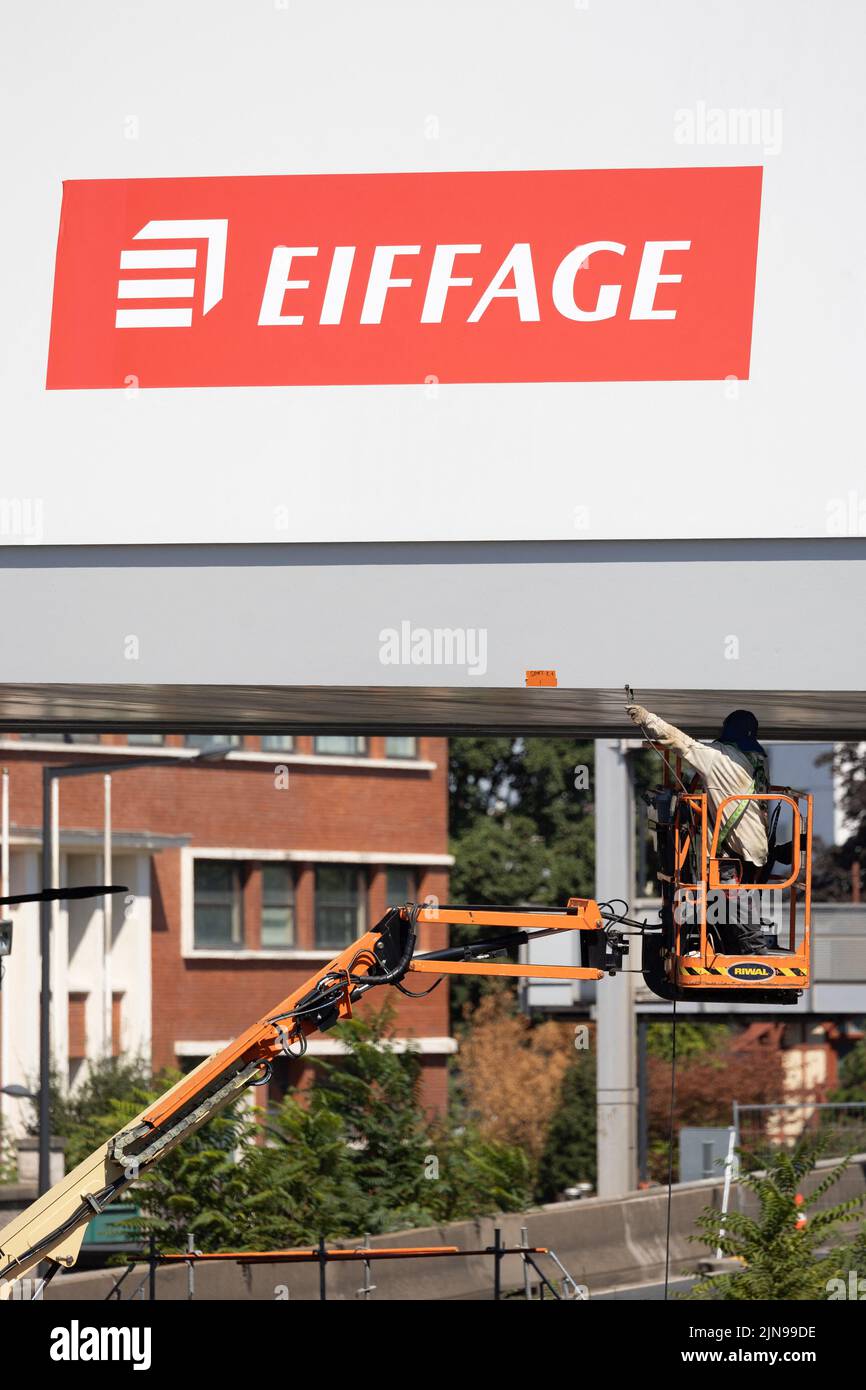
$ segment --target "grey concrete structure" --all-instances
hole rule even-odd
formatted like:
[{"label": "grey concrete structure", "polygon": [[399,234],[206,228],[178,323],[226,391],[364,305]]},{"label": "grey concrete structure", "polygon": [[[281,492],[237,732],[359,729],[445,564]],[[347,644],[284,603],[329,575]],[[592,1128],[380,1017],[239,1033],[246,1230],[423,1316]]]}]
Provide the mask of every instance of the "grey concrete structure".
[{"label": "grey concrete structure", "polygon": [[[713,732],[734,690],[760,705],[764,737],[854,737],[866,727],[866,537],[826,540],[446,543],[376,545],[59,547],[6,546],[0,549],[0,598],[5,616],[3,679],[10,686],[50,683],[135,685],[138,691],[112,691],[115,718],[161,715],[156,694],[140,687],[190,684],[235,687],[222,701],[215,691],[205,716],[225,719],[230,710],[251,717],[334,718],[333,705],[308,687],[354,688],[338,715],[354,725],[376,719],[456,725],[486,718],[579,728],[586,733],[626,733],[619,691],[630,680],[641,697],[689,692],[682,704],[665,700],[669,718],[690,712],[696,733]],[[484,663],[383,664],[380,633],[407,620],[414,627],[485,631]],[[0,717],[37,718],[53,711],[38,704],[38,692],[5,690]],[[555,668],[560,689],[521,692],[526,669]],[[691,692],[709,692],[697,709]],[[248,686],[273,689],[242,694]],[[377,687],[395,693],[378,699]]]},{"label": "grey concrete structure", "polygon": [[[626,968],[614,978],[605,978],[597,990],[597,1110],[598,1194],[603,1197],[618,1196],[637,1187],[637,1088],[634,1016],[634,983],[637,977]],[[629,898],[633,876],[633,793],[626,754],[618,741],[598,739],[595,744],[595,823],[596,899]]]}]

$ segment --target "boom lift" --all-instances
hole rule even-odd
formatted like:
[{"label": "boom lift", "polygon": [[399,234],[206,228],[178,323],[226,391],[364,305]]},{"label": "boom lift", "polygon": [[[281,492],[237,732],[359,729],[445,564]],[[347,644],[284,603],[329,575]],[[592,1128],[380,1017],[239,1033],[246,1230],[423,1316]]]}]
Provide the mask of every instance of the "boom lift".
[{"label": "boom lift", "polygon": [[[52,1272],[75,1264],[87,1224],[155,1163],[249,1086],[266,1082],[275,1058],[303,1056],[309,1036],[351,1016],[354,1003],[374,989],[385,985],[416,995],[405,983],[410,975],[484,975],[598,981],[621,970],[629,949],[626,927],[643,937],[642,975],[660,998],[793,1003],[809,982],[809,922],[811,875],[811,799],[786,788],[731,800],[768,800],[790,808],[792,828],[790,874],[761,884],[742,884],[742,864],[718,849],[728,802],[721,803],[710,828],[706,794],[687,791],[675,769],[682,791],[674,791],[671,777],[647,796],[658,853],[663,904],[657,927],[628,917],[628,906],[572,897],[565,908],[526,909],[407,904],[390,908],[379,923],[233,1041],[197,1067],[104,1144],[0,1232],[0,1280],[14,1281],[44,1259]],[[790,892],[787,939],[769,935],[764,953],[749,955],[728,951],[712,904],[720,902],[724,914],[764,910],[764,893]],[[528,945],[535,937],[576,930],[578,965],[553,965],[503,959],[510,947]],[[426,922],[494,930],[494,936],[416,956],[417,924]]]},{"label": "boom lift", "polygon": [[[53,1263],[49,1273],[75,1264],[87,1224],[162,1157],[248,1087],[266,1081],[275,1058],[303,1056],[309,1036],[351,1016],[354,1003],[377,986],[390,985],[410,994],[403,982],[409,974],[465,974],[596,980],[619,969],[629,943],[608,921],[596,901],[573,898],[564,909],[516,910],[407,904],[389,909],[381,921],[237,1038],[189,1073],[0,1232],[0,1280],[13,1281],[44,1259]],[[512,945],[526,943],[532,935],[577,930],[579,966],[534,965],[496,959]],[[415,957],[418,920],[508,930],[492,938]]]}]

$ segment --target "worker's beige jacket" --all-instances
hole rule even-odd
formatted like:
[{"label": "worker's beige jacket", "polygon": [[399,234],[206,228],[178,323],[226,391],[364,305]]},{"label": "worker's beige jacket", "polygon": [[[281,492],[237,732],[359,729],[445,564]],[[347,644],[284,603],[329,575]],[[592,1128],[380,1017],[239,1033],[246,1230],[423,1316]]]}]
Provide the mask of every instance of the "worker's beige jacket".
[{"label": "worker's beige jacket", "polygon": [[[753,790],[754,770],[747,755],[734,746],[717,742],[706,744],[698,742],[682,731],[653,714],[649,714],[645,727],[653,739],[663,746],[677,752],[701,776],[707,795],[709,812],[708,834],[711,838],[718,806],[726,796],[748,793]],[[729,834],[723,852],[744,858],[758,866],[766,864],[768,853],[765,802],[748,802],[741,818]],[[725,812],[725,821],[737,812],[740,803],[732,802]]]}]

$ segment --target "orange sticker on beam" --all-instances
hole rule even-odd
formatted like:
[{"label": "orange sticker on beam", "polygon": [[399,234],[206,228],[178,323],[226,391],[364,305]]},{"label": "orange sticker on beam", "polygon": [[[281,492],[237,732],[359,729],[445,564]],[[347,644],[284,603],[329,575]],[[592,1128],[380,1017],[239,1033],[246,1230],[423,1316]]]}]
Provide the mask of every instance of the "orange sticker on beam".
[{"label": "orange sticker on beam", "polygon": [[526,687],[557,687],[557,675],[555,670],[527,670],[525,673],[525,683]]}]

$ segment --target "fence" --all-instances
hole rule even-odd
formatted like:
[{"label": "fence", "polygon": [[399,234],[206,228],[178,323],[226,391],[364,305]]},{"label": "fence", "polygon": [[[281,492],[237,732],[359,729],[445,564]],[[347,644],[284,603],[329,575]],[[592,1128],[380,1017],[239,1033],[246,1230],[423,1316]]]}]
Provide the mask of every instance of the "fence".
[{"label": "fence", "polygon": [[822,1103],[804,1100],[789,1103],[733,1105],[733,1123],[737,1149],[750,1156],[750,1166],[760,1166],[781,1149],[790,1149],[803,1139],[812,1139],[819,1143],[824,1157],[844,1157],[851,1154],[866,1152],[866,1102]]}]

